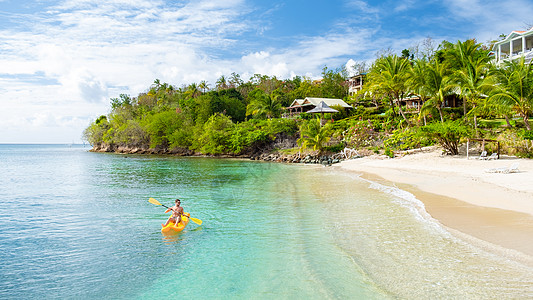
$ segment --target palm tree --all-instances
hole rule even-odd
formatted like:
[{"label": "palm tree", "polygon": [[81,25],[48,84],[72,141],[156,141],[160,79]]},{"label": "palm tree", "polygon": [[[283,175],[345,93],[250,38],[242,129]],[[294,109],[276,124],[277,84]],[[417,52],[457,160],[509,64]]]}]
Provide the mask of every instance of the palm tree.
[{"label": "palm tree", "polygon": [[451,95],[456,86],[450,76],[450,69],[445,62],[440,62],[436,59],[433,59],[427,66],[424,78],[425,90],[430,99],[423,105],[433,107],[438,110],[441,122],[444,123],[442,108],[446,96]]},{"label": "palm tree", "polygon": [[[411,91],[412,92],[420,97],[422,105],[424,105],[429,98],[430,98],[429,93],[426,82],[427,76],[426,77],[428,66],[428,61],[421,59],[415,59],[411,68],[411,74],[409,84]],[[424,125],[426,125],[426,109],[422,106],[420,110],[420,116],[423,116],[424,120]]]},{"label": "palm tree", "polygon": [[188,87],[186,93],[190,95],[193,99],[194,98],[198,97],[201,93],[199,89],[198,90],[198,85],[195,83],[191,83]]},{"label": "palm tree", "polygon": [[493,74],[493,79],[497,84],[494,92],[490,95],[489,99],[498,103],[504,104],[510,107],[523,118],[527,130],[531,130],[531,127],[529,123],[529,116],[533,111],[533,64],[526,64],[524,57],[517,61],[506,62],[503,67],[495,70]]},{"label": "palm tree", "polygon": [[236,88],[243,84],[243,80],[241,79],[240,75],[234,72],[233,72],[230,77],[229,80],[229,87]]},{"label": "palm tree", "polygon": [[277,97],[272,97],[262,91],[263,90],[256,89],[250,93],[249,97],[251,100],[247,107],[247,115],[261,116],[262,115],[269,119],[274,117],[278,117],[281,113],[281,103],[279,102]]},{"label": "palm tree", "polygon": [[329,125],[321,126],[321,121],[317,118],[306,123],[301,126],[300,131],[301,136],[298,140],[298,144],[304,149],[311,148],[316,151],[317,150],[321,153],[325,147],[327,142],[331,139],[331,130]]},{"label": "palm tree", "polygon": [[399,112],[409,127],[411,125],[405,115],[401,106],[401,101],[408,92],[408,81],[410,74],[410,64],[409,60],[399,57],[396,55],[390,55],[388,56],[379,58],[369,74],[369,82],[374,85],[376,85],[377,90],[381,91],[382,94],[390,96],[391,102],[391,106],[397,105]]},{"label": "palm tree", "polygon": [[202,91],[202,93],[206,93],[204,92],[209,88],[209,84],[204,80],[202,80],[199,84],[199,86],[198,86]]},{"label": "palm tree", "polygon": [[217,90],[221,90],[226,89],[228,88],[228,84],[226,79],[224,75],[221,75],[217,81],[216,82],[216,86]]},{"label": "palm tree", "polygon": [[[467,103],[469,103],[475,108],[479,103],[485,99],[484,92],[489,88],[485,79],[487,74],[490,59],[487,51],[481,49],[481,44],[473,40],[468,40],[463,43],[459,40],[448,53],[447,58],[453,68],[457,70],[454,75],[460,89],[460,94],[463,98],[463,102],[465,121],[467,117]],[[477,129],[477,118],[474,112],[474,124]]]},{"label": "palm tree", "polygon": [[157,90],[161,87],[161,83],[159,79],[155,79],[153,84],[152,87],[153,87]]}]

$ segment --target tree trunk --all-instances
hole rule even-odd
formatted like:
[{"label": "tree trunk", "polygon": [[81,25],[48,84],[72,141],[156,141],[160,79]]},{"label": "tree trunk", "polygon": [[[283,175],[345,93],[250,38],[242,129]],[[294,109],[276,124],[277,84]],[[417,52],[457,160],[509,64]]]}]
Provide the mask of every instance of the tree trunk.
[{"label": "tree trunk", "polygon": [[467,109],[466,104],[466,100],[463,96],[463,101],[464,117],[466,123],[467,120]]},{"label": "tree trunk", "polygon": [[395,114],[395,110],[394,107],[395,107],[393,99],[392,101],[391,99],[390,103],[392,110],[393,116]]},{"label": "tree trunk", "polygon": [[405,115],[401,106],[401,99],[403,99],[403,97],[404,93],[402,92],[403,93],[398,93],[396,96],[397,101],[398,99],[398,108],[399,112],[409,127],[411,126],[410,122],[408,120]]},{"label": "tree trunk", "polygon": [[437,106],[438,111],[440,116],[441,122],[442,123],[444,123],[443,117],[442,110],[440,106]]},{"label": "tree trunk", "polygon": [[531,130],[531,127],[529,123],[528,116],[527,114],[524,114],[523,117],[524,122],[527,129],[527,130]]},{"label": "tree trunk", "polygon": [[399,111],[401,115],[406,122],[409,127],[411,126],[410,122],[409,122],[404,113],[401,107],[401,103],[399,100],[398,104],[399,102]]},{"label": "tree trunk", "polygon": [[509,128],[513,128],[510,122],[508,115],[504,115],[507,125]]}]

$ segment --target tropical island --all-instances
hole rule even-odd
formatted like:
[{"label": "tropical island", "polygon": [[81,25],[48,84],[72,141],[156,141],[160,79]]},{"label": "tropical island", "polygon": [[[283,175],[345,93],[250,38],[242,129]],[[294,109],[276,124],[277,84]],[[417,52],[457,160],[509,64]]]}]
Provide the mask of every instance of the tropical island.
[{"label": "tropical island", "polygon": [[[155,80],[148,90],[135,97],[123,94],[111,100],[111,112],[96,119],[84,132],[84,137],[93,147],[93,151],[107,152],[246,157],[300,162],[302,157],[329,157],[346,149],[355,149],[360,156],[379,154],[393,157],[402,151],[439,144],[447,154],[457,155],[461,144],[471,140],[471,154],[493,153],[527,157],[533,157],[533,134],[529,119],[533,109],[533,69],[527,56],[514,54],[513,59],[502,59],[506,54],[501,46],[485,45],[472,40],[453,43],[444,41],[434,50],[430,40],[412,49],[406,49],[399,55],[384,50],[369,68],[364,62],[356,65],[358,74],[350,77],[344,68],[332,70],[324,67],[320,81],[298,76],[285,80],[258,74],[245,81],[236,73],[218,78],[214,87],[205,81],[177,87]],[[333,113],[312,114],[308,108],[317,108],[317,102],[323,102]],[[521,45],[526,53],[531,45],[531,36]]]}]

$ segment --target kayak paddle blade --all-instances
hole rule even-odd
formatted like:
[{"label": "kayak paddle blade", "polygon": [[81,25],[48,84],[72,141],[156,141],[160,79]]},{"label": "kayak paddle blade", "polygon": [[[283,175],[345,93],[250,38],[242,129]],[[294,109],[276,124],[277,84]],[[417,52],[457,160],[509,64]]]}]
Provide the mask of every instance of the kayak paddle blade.
[{"label": "kayak paddle blade", "polygon": [[163,205],[155,199],[153,198],[149,198],[149,202],[156,205]]},{"label": "kayak paddle blade", "polygon": [[199,225],[203,224],[202,223],[202,220],[195,218],[189,217],[189,219],[193,221],[195,223]]}]

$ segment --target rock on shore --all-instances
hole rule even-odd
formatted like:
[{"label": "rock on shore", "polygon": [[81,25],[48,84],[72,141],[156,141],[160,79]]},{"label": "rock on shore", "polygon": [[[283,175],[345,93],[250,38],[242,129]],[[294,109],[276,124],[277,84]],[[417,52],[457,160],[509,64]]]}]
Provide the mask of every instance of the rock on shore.
[{"label": "rock on shore", "polygon": [[[332,158],[332,156],[328,155],[305,154],[301,155],[300,153],[294,154],[283,154],[273,149],[273,147],[266,147],[262,149],[254,149],[253,153],[236,156],[230,155],[217,155],[216,157],[250,158],[252,160],[270,161],[274,162],[293,163],[320,164],[325,165],[329,165],[340,162],[340,160]],[[149,154],[166,155],[189,156],[207,156],[184,148],[174,148],[170,149],[163,147],[150,148],[146,146],[111,145],[107,144],[99,144],[92,147],[91,152],[102,152],[128,154]],[[284,146],[293,146],[295,145],[284,140]]]}]

